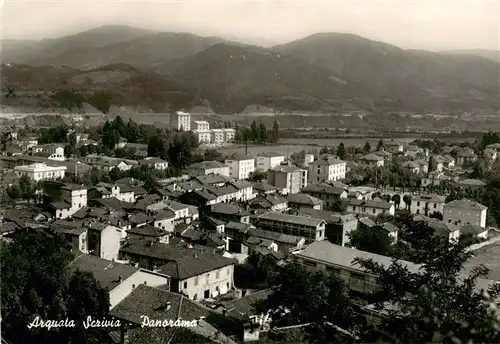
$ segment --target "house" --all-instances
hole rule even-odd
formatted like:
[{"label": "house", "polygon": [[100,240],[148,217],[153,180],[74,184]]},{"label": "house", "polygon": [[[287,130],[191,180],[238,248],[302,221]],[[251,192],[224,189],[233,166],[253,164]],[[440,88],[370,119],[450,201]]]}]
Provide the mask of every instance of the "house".
[{"label": "house", "polygon": [[32,136],[30,137],[24,137],[19,139],[19,144],[23,151],[27,151],[31,149],[33,147],[38,145],[38,139],[36,136]]},{"label": "house", "polygon": [[323,201],[317,198],[312,196],[305,193],[298,193],[296,194],[291,194],[287,196],[288,205],[292,209],[311,208],[317,210],[322,210],[323,206]]},{"label": "house", "polygon": [[388,162],[392,161],[392,153],[382,150],[378,151],[376,151],[372,154],[382,157],[384,160],[384,162]]},{"label": "house", "polygon": [[325,210],[317,210],[305,208],[302,208],[297,211],[291,211],[291,213],[299,216],[319,219],[324,220],[326,224],[325,231],[325,239],[342,246],[345,246],[349,241],[349,233],[358,228],[358,218],[353,214],[342,214]]},{"label": "house", "polygon": [[44,145],[39,145],[32,147],[32,154],[37,156],[41,156],[51,160],[61,161],[65,161],[64,147],[63,145],[57,144],[42,144]]},{"label": "house", "polygon": [[302,189],[302,193],[319,199],[323,201],[323,206],[326,208],[332,208],[336,203],[339,199],[347,199],[347,192],[345,189],[336,187],[323,183],[317,184],[310,184],[306,187]]},{"label": "house", "polygon": [[86,187],[74,184],[67,184],[55,182],[45,182],[43,186],[45,194],[54,201],[48,205],[52,209],[56,219],[66,219],[70,217],[79,210],[87,206],[87,189]]},{"label": "house", "polygon": [[[315,271],[322,271],[331,273],[345,283],[348,288],[352,291],[363,294],[369,294],[378,290],[381,286],[375,275],[369,273],[361,266],[355,262],[355,258],[369,259],[386,267],[390,266],[392,262],[392,258],[355,249],[341,246],[333,244],[328,241],[319,241],[311,244],[301,251],[294,255],[294,260],[308,269]],[[416,264],[400,260],[399,262],[411,271],[415,273],[419,270],[420,266]]]},{"label": "house", "polygon": [[278,189],[283,193],[288,194],[298,193],[303,188],[307,186],[308,173],[307,170],[301,169],[297,167],[293,166],[278,166],[273,169],[268,171],[267,178],[267,183],[272,186],[276,187]]},{"label": "house", "polygon": [[181,293],[190,299],[195,300],[201,300],[215,297],[219,295],[223,295],[230,291],[233,287],[233,281],[234,267],[236,263],[233,259],[227,258],[215,253],[210,252],[200,253],[194,252],[183,257],[173,259],[157,269],[163,274],[170,276],[171,280],[171,291]]},{"label": "house", "polygon": [[278,192],[278,188],[269,184],[265,182],[252,182],[253,191],[260,195],[276,194]]},{"label": "house", "polygon": [[412,214],[422,214],[426,216],[429,216],[436,212],[442,214],[443,214],[443,207],[445,199],[444,197],[434,194],[428,195],[418,195],[412,196],[412,200],[410,210]]},{"label": "house", "polygon": [[171,115],[171,126],[179,131],[190,131],[191,129],[191,114],[185,112],[179,111],[178,111],[173,115]]},{"label": "house", "polygon": [[281,163],[284,162],[285,158],[283,154],[279,153],[272,152],[268,152],[262,154],[257,157],[257,164],[256,169],[260,171],[268,171],[269,169],[273,169],[276,167],[280,166]]},{"label": "house", "polygon": [[124,148],[127,144],[128,140],[126,138],[122,137],[120,137],[114,147],[116,149]]},{"label": "house", "polygon": [[[306,240],[304,237],[300,237],[266,230],[257,229],[253,228],[247,232],[248,239],[246,241],[250,250],[250,254],[252,251],[252,247],[262,245],[263,242],[274,243],[274,251],[279,251],[288,255],[292,251],[302,248],[305,244]],[[269,248],[270,244],[265,247]]]},{"label": "house", "polygon": [[310,182],[336,181],[338,180],[345,179],[346,167],[346,162],[341,160],[336,159],[331,156],[326,156],[318,159],[314,161],[308,165],[308,177]]},{"label": "house", "polygon": [[482,181],[477,179],[466,179],[458,182],[458,183],[464,190],[469,189],[473,191],[480,190],[484,189],[484,188],[486,185],[487,184]]},{"label": "house", "polygon": [[448,181],[452,179],[451,177],[441,172],[437,171],[433,171],[428,174],[428,176],[421,179],[421,183],[422,187],[427,187],[431,185],[436,186],[440,185],[443,181]]},{"label": "house", "polygon": [[450,223],[427,217],[423,215],[416,215],[413,217],[413,221],[418,222],[424,222],[430,228],[434,230],[434,234],[448,239],[451,243],[455,242],[459,239],[460,233],[460,228],[457,224]]},{"label": "house", "polygon": [[134,203],[135,201],[134,188],[127,184],[115,184],[99,182],[96,186],[89,189],[88,192],[89,199],[104,198],[110,198],[114,197],[120,201]]},{"label": "house", "polygon": [[165,209],[158,211],[154,216],[154,224],[153,222],[154,227],[159,228],[167,232],[174,232],[176,216],[175,212],[169,209]]},{"label": "house", "polygon": [[230,143],[234,141],[236,131],[234,130],[236,129],[228,128],[223,128],[222,130],[224,134],[224,142],[226,143]]},{"label": "house", "polygon": [[371,153],[360,158],[359,161],[363,164],[369,166],[373,166],[380,167],[384,166],[384,158],[375,154]]},{"label": "house", "polygon": [[50,166],[44,163],[33,163],[35,164],[18,166],[14,167],[14,171],[18,177],[26,176],[30,179],[35,181],[46,180],[55,180],[64,178],[67,167],[65,166]]},{"label": "house", "polygon": [[55,232],[62,234],[71,245],[73,249],[77,250],[83,253],[88,253],[87,228],[84,227],[84,221],[75,221],[55,220],[49,227]]},{"label": "house", "polygon": [[254,198],[250,200],[249,205],[250,209],[253,209],[259,211],[277,211],[282,212],[287,210],[288,208],[287,200],[281,196],[268,194],[259,195]]},{"label": "house", "polygon": [[285,214],[278,212],[270,212],[259,215],[254,224],[259,228],[280,233],[303,237],[309,242],[314,241],[324,240],[326,223],[324,220],[295,215]]},{"label": "house", "polygon": [[228,221],[250,224],[250,214],[246,211],[242,209],[239,205],[232,203],[222,203],[211,206],[210,216],[220,220],[230,222]]},{"label": "house", "polygon": [[230,176],[229,166],[217,161],[205,161],[190,165],[187,170],[187,173],[192,176],[196,176],[213,174],[217,174],[225,176]]},{"label": "house", "polygon": [[399,143],[394,141],[389,141],[391,142],[384,142],[383,147],[384,151],[392,153],[401,153],[404,151],[404,147],[403,145]]},{"label": "house", "polygon": [[133,227],[127,230],[126,229],[127,238],[132,239],[138,239],[142,240],[155,241],[168,244],[169,242],[169,237],[171,232],[166,231],[157,227],[154,227],[150,225],[145,225],[138,227]]},{"label": "house", "polygon": [[212,143],[216,145],[222,145],[224,142],[224,131],[221,129],[211,129],[210,131],[211,139],[210,137],[211,143]]},{"label": "house", "polygon": [[92,222],[87,229],[88,247],[88,253],[101,258],[111,260],[117,260],[122,236],[120,228],[103,222]]},{"label": "house", "polygon": [[110,308],[111,310],[134,291],[137,286],[144,285],[168,289],[170,286],[170,277],[161,274],[133,267],[128,265],[122,264],[109,260],[96,257],[91,255],[81,254],[69,264],[69,269],[74,271],[79,270],[92,273],[99,284],[109,292]]},{"label": "house", "polygon": [[237,189],[236,198],[237,201],[246,201],[251,200],[254,196],[253,188],[253,184],[252,183],[245,180],[237,180],[229,182],[229,186],[230,185]]},{"label": "house", "polygon": [[138,161],[134,160],[103,156],[90,154],[85,157],[84,160],[87,164],[93,165],[102,171],[107,172],[111,171],[112,169],[116,168],[121,171],[125,171],[129,170],[134,167],[139,165]]},{"label": "house", "polygon": [[347,211],[352,213],[359,214],[374,216],[381,215],[379,214],[394,215],[395,213],[395,208],[394,204],[390,203],[380,200],[366,200],[350,199],[347,207]]},{"label": "house", "polygon": [[253,157],[234,154],[234,155],[229,158],[225,160],[225,164],[229,166],[229,175],[236,179],[245,179],[249,178],[249,175],[255,171],[255,160]]},{"label": "house", "polygon": [[139,165],[141,166],[145,166],[158,170],[166,170],[168,167],[168,162],[156,157],[147,157],[144,159],[139,161]]},{"label": "house", "polygon": [[409,172],[414,174],[418,174],[421,172],[420,168],[421,168],[420,164],[419,164],[415,161],[408,161],[402,164],[402,166]]},{"label": "house", "polygon": [[390,237],[392,245],[396,243],[398,239],[398,236],[399,228],[393,224],[389,222],[384,222],[386,223],[379,224],[375,224],[374,228],[386,232],[389,237]]},{"label": "house", "polygon": [[459,232],[460,230],[460,235],[466,235],[468,234],[475,238],[483,239],[487,239],[489,230],[486,228],[480,226],[469,224],[466,225],[461,227],[460,226]]},{"label": "house", "polygon": [[377,190],[376,188],[364,186],[358,186],[356,187],[352,187],[348,189],[348,198],[352,198],[360,200],[371,200],[373,195]]},{"label": "house", "polygon": [[470,164],[474,163],[477,159],[477,155],[470,149],[463,149],[457,153],[456,162],[457,166],[462,166],[465,164]]},{"label": "house", "polygon": [[487,207],[477,202],[464,199],[460,200],[455,200],[448,203],[444,204],[443,209],[443,221],[446,223],[450,223],[458,225],[464,225],[469,224],[482,227],[486,227]]}]

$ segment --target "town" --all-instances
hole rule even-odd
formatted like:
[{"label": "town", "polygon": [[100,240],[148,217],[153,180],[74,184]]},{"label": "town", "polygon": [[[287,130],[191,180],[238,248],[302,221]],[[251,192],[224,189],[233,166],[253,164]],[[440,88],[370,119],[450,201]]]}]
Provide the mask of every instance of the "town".
[{"label": "town", "polygon": [[[209,123],[180,110],[173,115],[170,128],[164,129],[116,117],[97,127],[86,127],[79,124],[46,128],[8,128],[2,132],[1,217],[2,292],[10,295],[2,305],[2,333],[11,343],[45,342],[60,343],[82,337],[82,332],[29,332],[25,325],[33,314],[48,318],[68,314],[75,318],[102,317],[121,322],[121,327],[94,329],[86,334],[98,343],[295,343],[432,342],[449,342],[454,339],[496,343],[500,338],[497,326],[498,313],[487,313],[498,301],[500,274],[500,134],[491,131],[474,141],[452,143],[435,139],[417,139],[406,144],[390,138],[381,138],[375,147],[368,142],[361,146],[327,146],[308,151],[268,152],[249,157],[246,146],[258,143],[271,146],[279,141],[279,122],[271,128],[255,124],[248,127],[227,123],[224,128],[211,128]],[[158,321],[197,320],[197,327],[142,328],[142,317]],[[223,148],[239,143],[238,153],[225,154]],[[480,297],[487,291],[490,303]]]}]

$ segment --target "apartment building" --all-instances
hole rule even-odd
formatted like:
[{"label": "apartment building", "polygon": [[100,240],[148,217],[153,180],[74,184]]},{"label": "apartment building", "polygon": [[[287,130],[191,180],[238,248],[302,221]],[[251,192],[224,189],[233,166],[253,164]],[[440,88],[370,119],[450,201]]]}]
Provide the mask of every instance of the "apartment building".
[{"label": "apartment building", "polygon": [[319,199],[323,201],[324,207],[329,208],[333,207],[339,198],[346,199],[348,195],[347,191],[345,189],[336,187],[323,183],[313,183],[315,184],[310,184],[302,189],[302,193],[306,194]]},{"label": "apartment building", "polygon": [[257,217],[255,224],[259,228],[275,232],[287,234],[306,238],[307,242],[324,240],[325,236],[325,230],[326,224],[324,220],[295,215],[285,214],[278,212],[268,212]]},{"label": "apartment building", "polygon": [[223,129],[212,129],[210,130],[211,136],[211,143],[218,145],[220,145],[224,143],[225,142],[224,137],[224,133]]},{"label": "apartment building", "polygon": [[18,177],[26,176],[32,180],[36,181],[45,180],[53,180],[60,179],[64,178],[67,167],[65,166],[50,166],[44,163],[36,163],[29,165],[15,166],[14,169],[15,172]]},{"label": "apartment building", "polygon": [[412,200],[410,210],[412,214],[421,214],[426,216],[430,216],[432,214],[436,212],[442,214],[443,214],[443,207],[445,199],[444,197],[434,194],[428,195],[420,195],[412,196]]},{"label": "apartment building", "polygon": [[360,214],[372,216],[377,216],[382,214],[391,215],[395,215],[395,208],[394,204],[390,203],[380,200],[366,200],[350,199],[347,207],[347,211],[356,214]]},{"label": "apartment building", "polygon": [[208,130],[206,131],[194,130],[193,132],[195,136],[196,136],[199,143],[200,144],[210,144],[212,141],[212,131]]},{"label": "apartment building", "polygon": [[179,111],[177,111],[172,117],[172,126],[176,129],[180,131],[190,131],[191,129],[191,114],[185,112]]},{"label": "apartment building", "polygon": [[222,129],[224,133],[224,142],[226,143],[230,143],[234,141],[235,135],[235,130],[230,128],[226,128]]},{"label": "apartment building", "polygon": [[194,130],[199,131],[209,131],[210,129],[210,127],[209,122],[205,121],[193,121],[192,124],[191,128]]},{"label": "apartment building", "polygon": [[44,194],[52,199],[54,201],[48,205],[54,212],[56,219],[66,219],[70,217],[80,209],[87,206],[87,189],[86,187],[74,184],[65,184],[57,182],[45,182],[43,186]]},{"label": "apartment building", "polygon": [[303,169],[293,166],[280,166],[268,171],[267,178],[267,182],[268,184],[277,188],[284,194],[294,194],[300,192],[302,188],[306,187],[307,183],[308,175],[307,170]]},{"label": "apartment building", "polygon": [[257,157],[257,170],[262,171],[268,171],[269,169],[273,169],[276,167],[280,166],[281,163],[284,162],[285,158],[283,154],[272,152],[268,152],[262,154]]},{"label": "apartment building", "polygon": [[193,164],[188,167],[188,174],[192,176],[200,176],[205,175],[218,174],[224,176],[230,176],[229,166],[220,162],[216,161],[204,161],[199,163]]},{"label": "apartment building", "polygon": [[346,162],[341,160],[336,159],[330,156],[326,156],[318,159],[314,161],[308,165],[308,177],[310,182],[337,181],[345,178],[346,168]]},{"label": "apartment building", "polygon": [[102,222],[92,222],[87,229],[88,247],[89,254],[105,259],[112,260],[117,260],[122,236],[122,230],[118,227]]},{"label": "apartment building", "polygon": [[255,172],[255,159],[249,156],[233,155],[233,156],[225,160],[225,164],[229,166],[229,170],[230,176],[236,179],[247,179],[251,173]]},{"label": "apartment building", "polygon": [[447,223],[451,223],[457,225],[467,225],[469,224],[482,227],[486,227],[487,207],[477,202],[464,199],[460,200],[455,200],[448,203],[444,204],[443,209],[443,222]]}]

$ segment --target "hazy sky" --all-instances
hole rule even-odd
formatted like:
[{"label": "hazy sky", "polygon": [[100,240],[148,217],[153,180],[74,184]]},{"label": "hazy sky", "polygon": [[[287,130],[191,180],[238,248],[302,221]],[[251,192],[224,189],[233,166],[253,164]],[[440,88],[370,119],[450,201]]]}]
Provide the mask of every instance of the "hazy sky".
[{"label": "hazy sky", "polygon": [[164,31],[184,31],[198,34],[246,37],[262,37],[272,41],[285,42],[317,32],[348,32],[408,48],[435,50],[452,49],[500,49],[500,0],[371,0],[283,1],[279,0],[269,1],[218,1],[214,0],[196,1],[94,1],[85,0],[75,1],[32,1],[8,0],[3,4],[1,32],[4,38],[37,39],[64,35],[106,24],[121,24]]}]

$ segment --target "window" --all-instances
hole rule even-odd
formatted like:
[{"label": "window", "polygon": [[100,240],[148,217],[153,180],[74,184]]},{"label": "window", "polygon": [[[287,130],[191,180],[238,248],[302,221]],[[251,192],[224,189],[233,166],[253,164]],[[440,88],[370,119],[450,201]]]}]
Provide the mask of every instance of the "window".
[{"label": "window", "polygon": [[144,281],[143,284],[146,285],[147,285],[147,281]]},{"label": "window", "polygon": [[229,267],[227,270],[227,276],[230,276],[231,270]]},{"label": "window", "polygon": [[376,209],[372,209],[372,213],[375,214],[376,213]]},{"label": "window", "polygon": [[135,284],[133,284],[132,287],[132,289],[135,289]]},{"label": "window", "polygon": [[187,289],[187,282],[186,280],[183,284],[183,288],[186,289]]},{"label": "window", "polygon": [[437,203],[434,203],[434,206],[433,206],[435,210],[437,207]]},{"label": "window", "polygon": [[218,269],[216,272],[216,279],[219,279],[220,277],[220,272]]},{"label": "window", "polygon": [[197,296],[198,297],[196,293],[195,295],[194,293],[193,300],[197,300]]},{"label": "window", "polygon": [[198,276],[196,276],[194,281],[194,285],[197,286],[199,281],[199,280]]},{"label": "window", "polygon": [[418,201],[417,204],[418,208],[420,205],[420,201]]}]

